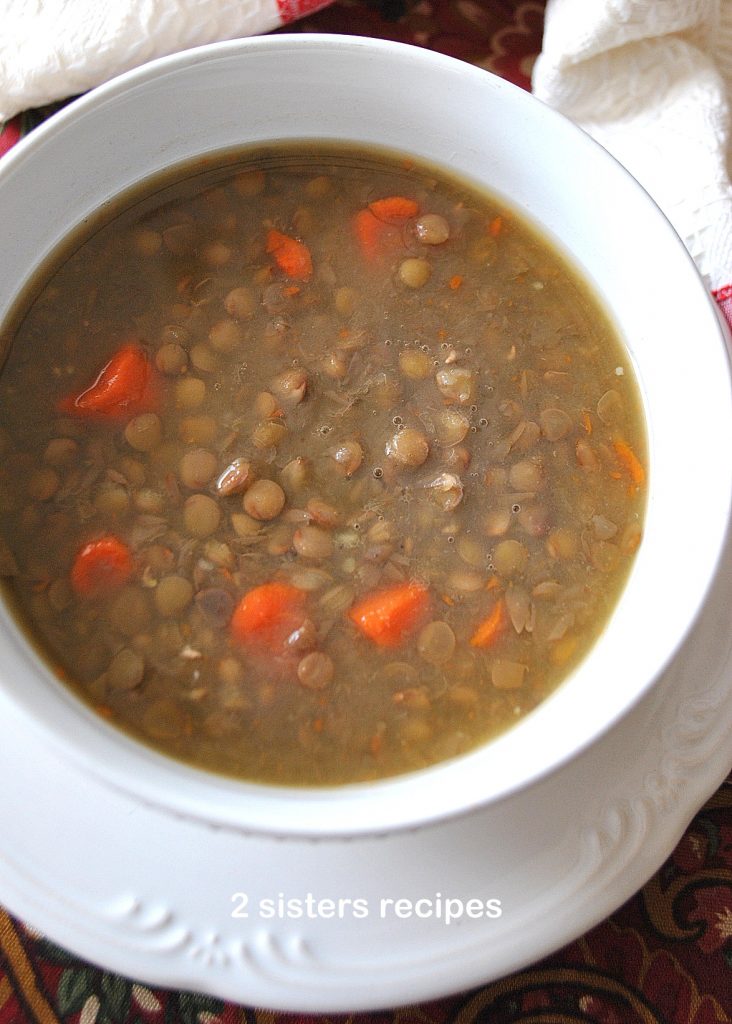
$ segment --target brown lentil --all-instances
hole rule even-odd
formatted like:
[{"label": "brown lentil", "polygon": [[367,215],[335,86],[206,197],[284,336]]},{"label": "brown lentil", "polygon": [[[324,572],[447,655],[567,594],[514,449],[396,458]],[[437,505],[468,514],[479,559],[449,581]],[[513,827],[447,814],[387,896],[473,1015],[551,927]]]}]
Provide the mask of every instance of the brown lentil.
[{"label": "brown lentil", "polygon": [[221,512],[217,503],[207,495],[196,493],[186,499],[183,508],[183,518],[186,531],[193,537],[202,538],[208,537],[218,529],[221,517]]},{"label": "brown lentil", "polygon": [[243,506],[246,513],[256,520],[267,521],[275,519],[283,509],[286,500],[284,490],[273,480],[259,480],[254,483],[244,495]]}]

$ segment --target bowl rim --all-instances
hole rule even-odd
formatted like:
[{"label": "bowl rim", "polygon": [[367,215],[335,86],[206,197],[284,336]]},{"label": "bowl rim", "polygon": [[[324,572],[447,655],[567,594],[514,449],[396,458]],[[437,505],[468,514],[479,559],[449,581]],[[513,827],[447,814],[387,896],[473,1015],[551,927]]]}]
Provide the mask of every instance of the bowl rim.
[{"label": "bowl rim", "polygon": [[[156,752],[104,723],[77,698],[63,688],[52,710],[12,689],[13,701],[61,752],[114,786],[174,814],[207,821],[219,827],[284,836],[341,837],[417,828],[473,811],[476,807],[509,799],[515,791],[533,785],[565,765],[617,724],[646,693],[679,649],[702,608],[721,557],[732,504],[732,466],[727,466],[726,506],[715,515],[716,551],[705,582],[687,603],[690,610],[687,626],[667,647],[655,673],[625,704],[542,766],[488,792],[479,781],[455,795],[449,791],[457,762],[479,775],[486,747],[407,775],[337,787],[281,787],[229,779],[189,767]],[[706,309],[709,336],[715,332],[729,364],[719,313],[682,241],[651,197],[619,162],[580,128],[515,85],[457,59],[403,43],[327,33],[282,34],[209,44],[155,60],[118,76],[68,104],[15,146],[0,164],[0,203],[4,176],[19,169],[79,118],[159,77],[221,59],[259,53],[309,51],[323,58],[331,52],[372,55],[384,60],[449,71],[497,90],[532,112],[539,109],[550,130],[616,167],[613,173],[651,207],[659,229],[688,265],[690,289],[693,281],[699,294],[699,319]],[[486,745],[497,750],[526,731],[544,705],[502,736]],[[38,673],[38,661],[29,644],[15,636],[17,664]],[[429,808],[411,799],[416,784],[429,790],[434,798]],[[69,722],[76,721],[85,741],[58,728],[58,712]],[[129,759],[145,770],[130,778]],[[0,616],[12,633],[12,625],[3,607]],[[52,673],[43,666],[47,681],[56,683]],[[215,805],[210,801],[214,787],[219,797]]]}]

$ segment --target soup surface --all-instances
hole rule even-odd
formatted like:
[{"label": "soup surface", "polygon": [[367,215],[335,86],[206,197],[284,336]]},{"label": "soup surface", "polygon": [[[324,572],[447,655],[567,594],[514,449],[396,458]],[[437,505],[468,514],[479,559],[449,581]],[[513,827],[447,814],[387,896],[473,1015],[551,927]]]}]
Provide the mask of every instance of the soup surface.
[{"label": "soup surface", "polygon": [[19,617],[59,676],[108,720],[167,754],[222,773],[273,783],[334,784],[394,775],[458,755],[509,727],[550,693],[596,639],[618,597],[641,536],[645,473],[644,427],[630,361],[593,294],[554,248],[502,203],[429,167],[378,152],[298,146],[232,155],[190,166],[126,199],[68,245],[8,326],[11,340],[0,382],[0,569]]}]

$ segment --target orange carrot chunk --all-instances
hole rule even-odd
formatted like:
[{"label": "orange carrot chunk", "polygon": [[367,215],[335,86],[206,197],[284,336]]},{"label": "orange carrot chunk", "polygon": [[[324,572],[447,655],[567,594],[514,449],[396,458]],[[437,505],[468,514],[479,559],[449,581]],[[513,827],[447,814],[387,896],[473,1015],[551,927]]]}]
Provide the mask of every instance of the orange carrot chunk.
[{"label": "orange carrot chunk", "polygon": [[390,226],[381,221],[368,209],[364,209],[357,212],[353,222],[355,235],[362,254],[366,261],[372,263],[377,261],[383,251],[385,238],[396,233]]},{"label": "orange carrot chunk", "polygon": [[138,344],[130,343],[119,349],[104,366],[92,384],[78,394],[66,397],[59,404],[59,411],[82,417],[116,418],[154,409],[158,403],[156,382],[151,365],[144,350]]},{"label": "orange carrot chunk", "polygon": [[242,597],[234,611],[230,626],[232,637],[240,645],[272,649],[277,654],[277,648],[281,648],[288,636],[302,624],[305,593],[291,585],[280,582],[270,582],[251,589]]},{"label": "orange carrot chunk", "polygon": [[640,487],[645,481],[645,471],[643,466],[633,450],[629,444],[622,440],[616,440],[613,444],[614,449],[621,463],[630,476],[632,482]]},{"label": "orange carrot chunk", "polygon": [[471,646],[484,648],[491,647],[499,638],[503,631],[506,624],[506,617],[503,599],[499,599],[494,605],[490,613],[478,626],[470,640]]},{"label": "orange carrot chunk", "polygon": [[426,586],[416,581],[405,584],[400,584],[369,594],[349,610],[348,617],[366,637],[379,646],[390,647],[398,646],[420,625],[429,610],[430,602],[429,592]]},{"label": "orange carrot chunk", "polygon": [[289,277],[305,281],[309,279],[313,272],[311,252],[305,244],[274,229],[269,229],[266,240],[266,251],[273,256],[279,268]]},{"label": "orange carrot chunk", "polygon": [[405,221],[419,214],[419,207],[416,201],[402,196],[390,196],[375,201],[356,213],[353,223],[355,235],[362,255],[368,263],[374,263],[397,250],[402,243],[401,228]]},{"label": "orange carrot chunk", "polygon": [[90,542],[82,547],[75,557],[70,576],[72,587],[79,596],[90,598],[100,597],[119,588],[129,581],[133,572],[133,556],[127,545],[114,535],[108,535]]},{"label": "orange carrot chunk", "polygon": [[419,212],[419,205],[415,200],[400,196],[390,196],[375,201],[369,204],[368,208],[378,220],[391,224],[401,224],[408,219],[416,216]]}]

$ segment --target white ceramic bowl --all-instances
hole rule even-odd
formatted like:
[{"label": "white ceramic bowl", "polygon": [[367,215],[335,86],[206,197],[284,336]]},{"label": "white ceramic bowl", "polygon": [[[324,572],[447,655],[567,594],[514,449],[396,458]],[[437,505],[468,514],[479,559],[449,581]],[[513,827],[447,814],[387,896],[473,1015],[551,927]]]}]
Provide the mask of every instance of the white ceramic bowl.
[{"label": "white ceramic bowl", "polygon": [[0,278],[0,319],[37,266],[69,232],[116,194],[161,170],[200,155],[263,140],[332,139],[379,144],[430,160],[498,193],[542,228],[589,278],[608,307],[626,343],[641,386],[649,432],[650,473],[645,536],[620,604],[590,655],[553,696],[504,736],[457,760],[395,780],[324,790],[274,788],[221,779],[161,757],[104,724],[51,676],[5,610],[0,608],[0,686],[55,748],[108,783],[173,812],[212,823],[271,834],[328,837],[414,827],[510,797],[589,748],[612,724],[622,725],[671,659],[696,617],[713,578],[728,525],[732,487],[732,406],[728,360],[717,313],[681,242],[645,192],[615,161],[578,129],[511,84],[461,62],[413,47],[341,36],[282,36],[214,45],[155,62],[102,87],[61,112],[16,147],[0,166],[0,221],[3,225],[3,268]]}]

